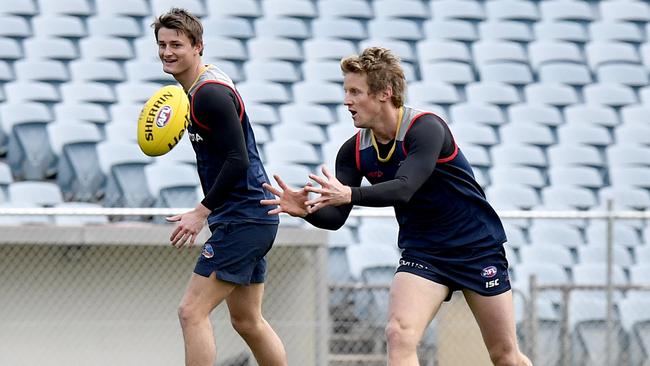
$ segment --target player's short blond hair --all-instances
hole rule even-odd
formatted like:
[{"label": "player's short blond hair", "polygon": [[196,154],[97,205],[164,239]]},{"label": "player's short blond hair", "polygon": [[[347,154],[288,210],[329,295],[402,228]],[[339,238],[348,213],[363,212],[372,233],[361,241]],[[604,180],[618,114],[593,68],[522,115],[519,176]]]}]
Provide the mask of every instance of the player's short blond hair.
[{"label": "player's short blond hair", "polygon": [[[153,27],[156,40],[158,42],[158,33],[161,28],[166,28],[175,30],[184,34],[189,38],[192,46],[203,43],[203,27],[201,22],[198,17],[186,10],[181,8],[171,8],[169,11],[157,17],[151,26]],[[201,49],[200,55],[204,54],[202,49]]]},{"label": "player's short blond hair", "polygon": [[363,50],[361,54],[347,57],[342,59],[340,66],[343,73],[359,73],[367,75],[367,81],[369,89],[369,94],[376,94],[390,87],[393,92],[391,100],[392,104],[396,107],[400,107],[404,104],[406,83],[403,69],[400,64],[400,59],[388,49],[380,47],[370,47]]}]

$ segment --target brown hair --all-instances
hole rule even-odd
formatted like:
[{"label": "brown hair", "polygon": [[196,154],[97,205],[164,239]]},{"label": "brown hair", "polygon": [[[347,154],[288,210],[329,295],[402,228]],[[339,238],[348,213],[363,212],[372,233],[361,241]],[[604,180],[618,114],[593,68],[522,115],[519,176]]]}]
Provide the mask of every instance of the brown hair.
[{"label": "brown hair", "polygon": [[[197,17],[186,10],[181,8],[171,8],[169,11],[157,17],[151,26],[154,28],[154,36],[158,42],[158,31],[163,28],[173,29],[186,35],[190,39],[192,47],[203,41],[203,27],[200,20]],[[203,55],[203,50],[201,50],[200,55]]]},{"label": "brown hair", "polygon": [[393,93],[391,100],[392,104],[396,107],[401,107],[404,103],[404,98],[406,84],[405,79],[404,72],[400,64],[400,59],[388,49],[379,47],[370,47],[363,50],[361,54],[347,57],[341,60],[340,67],[344,74],[349,73],[365,73],[367,76],[367,81],[369,88],[369,94],[376,94],[391,86]]}]

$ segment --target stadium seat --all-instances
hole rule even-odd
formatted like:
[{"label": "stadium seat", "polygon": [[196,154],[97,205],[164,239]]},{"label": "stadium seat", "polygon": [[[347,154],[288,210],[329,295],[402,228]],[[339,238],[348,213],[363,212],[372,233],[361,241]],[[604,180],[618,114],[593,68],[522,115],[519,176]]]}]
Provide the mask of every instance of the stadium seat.
[{"label": "stadium seat", "polygon": [[472,42],[478,40],[478,35],[475,27],[471,22],[458,19],[438,19],[434,18],[425,21],[423,25],[424,34],[427,40],[432,40],[436,39],[466,42]]},{"label": "stadium seat", "polygon": [[128,16],[112,15],[114,16],[100,15],[87,18],[88,30],[88,34],[92,37],[109,38],[114,37],[118,37],[130,39],[142,36],[142,33],[138,24],[134,18]]},{"label": "stadium seat", "polygon": [[443,105],[455,104],[461,100],[455,87],[450,84],[442,82],[412,82],[408,88],[408,98],[409,104],[428,103]]},{"label": "stadium seat", "polygon": [[100,168],[106,179],[104,187],[104,192],[103,205],[109,207],[149,207],[153,202],[153,197],[150,195],[146,186],[141,183],[145,181],[144,167],[152,161],[150,157],[143,155],[137,144],[130,142],[122,142],[104,141],[97,144],[97,154]]},{"label": "stadium seat", "polygon": [[103,182],[103,176],[99,168],[97,154],[95,147],[102,139],[99,129],[94,124],[83,122],[58,121],[48,124],[46,128],[50,146],[57,157],[57,182],[65,198],[77,201],[91,201],[97,199],[96,193],[101,190],[101,186]]},{"label": "stadium seat", "polygon": [[513,210],[521,210],[530,209],[540,204],[540,201],[538,195],[532,187],[518,184],[510,184],[506,185],[494,185],[489,187],[485,192],[489,202],[497,209]]},{"label": "stadium seat", "polygon": [[125,39],[114,37],[109,37],[91,36],[83,39],[79,42],[81,51],[81,55],[86,63],[90,60],[100,59],[123,61],[133,58],[134,54],[128,41]]},{"label": "stadium seat", "polygon": [[650,127],[646,125],[621,125],[616,128],[614,132],[615,137],[618,143],[622,143],[644,145],[650,145]]},{"label": "stadium seat", "polygon": [[589,22],[595,19],[593,11],[588,2],[584,1],[560,0],[547,0],[539,3],[539,9],[541,14],[541,18],[545,21],[570,21]]},{"label": "stadium seat", "polygon": [[644,37],[639,27],[632,23],[626,22],[617,22],[605,20],[600,21],[594,21],[587,26],[592,40],[597,41],[615,41],[628,42],[638,44],[644,41]]},{"label": "stadium seat", "polygon": [[646,147],[641,145],[636,146],[628,144],[626,141],[619,144],[610,145],[607,149],[606,152],[607,159],[609,166],[648,166],[650,163],[650,147]]},{"label": "stadium seat", "polygon": [[254,0],[239,0],[235,2],[219,0],[206,0],[206,6],[208,14],[212,17],[226,18],[233,17],[237,17],[251,19],[261,17],[262,12],[258,2]]},{"label": "stadium seat", "polygon": [[10,166],[4,162],[0,162],[0,202],[7,202],[9,199],[8,186],[15,181],[14,180]]},{"label": "stadium seat", "polygon": [[[303,61],[303,55],[297,41],[284,38],[275,38],[257,37],[247,42],[250,59],[263,60],[283,60],[295,62]],[[215,52],[222,52],[218,47]],[[242,58],[246,58],[245,54],[241,54]]]},{"label": "stadium seat", "polygon": [[462,145],[460,148],[463,153],[472,166],[483,167],[489,167],[492,165],[490,157],[486,148],[482,146],[469,144]]},{"label": "stadium seat", "polygon": [[564,122],[561,114],[558,109],[548,105],[539,103],[535,104],[529,103],[522,103],[520,104],[515,104],[508,107],[508,120],[512,123],[520,124],[525,123],[535,123],[550,126],[558,126]]},{"label": "stadium seat", "polygon": [[21,48],[21,44],[16,39],[5,37],[0,37],[0,60],[18,60],[24,57],[23,52]]},{"label": "stadium seat", "polygon": [[321,105],[292,103],[283,105],[279,109],[280,120],[285,124],[303,124],[305,123],[326,126],[336,123],[330,111],[327,107]]},{"label": "stadium seat", "polygon": [[125,64],[126,73],[128,80],[138,82],[153,82],[161,84],[167,84],[176,83],[172,76],[163,72],[160,60],[150,59],[146,61],[136,58],[136,59],[128,61]]},{"label": "stadium seat", "polygon": [[629,105],[622,108],[620,112],[622,121],[627,125],[641,125],[647,122],[646,116],[650,113],[650,108],[642,104],[637,105]]},{"label": "stadium seat", "polygon": [[[61,37],[65,38],[78,39],[86,36],[88,34],[80,17],[63,15],[48,15],[42,14],[32,18],[32,25],[34,33],[34,36],[47,38],[52,37]],[[0,24],[7,24],[3,19]],[[16,25],[17,29],[22,29],[17,25]],[[2,35],[2,31],[0,28],[0,35]],[[24,35],[28,36],[29,34]]]},{"label": "stadium seat", "polygon": [[583,90],[586,103],[598,103],[613,107],[621,107],[629,104],[633,104],[637,103],[637,98],[632,88],[621,84],[611,83],[593,83],[593,84],[585,86]]},{"label": "stadium seat", "polygon": [[289,96],[286,90],[281,84],[262,81],[247,81],[238,84],[237,88],[243,99],[249,103],[283,104],[289,102],[290,100]]},{"label": "stadium seat", "polygon": [[542,124],[532,124],[534,123],[524,124],[508,124],[501,127],[499,131],[502,142],[509,144],[521,144],[525,145],[527,144],[541,146],[547,146],[552,145],[556,142],[550,127]]},{"label": "stadium seat", "polygon": [[68,82],[70,79],[66,66],[62,61],[50,60],[41,60],[23,59],[15,62],[14,67],[16,71],[16,79],[24,81],[36,81],[57,83],[58,82]]},{"label": "stadium seat", "polygon": [[114,103],[116,100],[114,92],[109,85],[99,82],[87,81],[89,82],[77,81],[72,81],[61,86],[61,90],[63,98],[65,101],[79,102]]},{"label": "stadium seat", "polygon": [[273,107],[269,105],[252,102],[246,105],[246,111],[250,119],[253,124],[268,125],[272,125],[281,122],[276,111]]},{"label": "stadium seat", "polygon": [[[629,345],[628,349],[630,364],[642,364],[647,358],[647,345],[650,340],[650,318],[647,310],[650,306],[650,297],[647,296],[631,297],[629,293],[627,298],[621,299],[616,303],[619,311],[621,324],[629,336]],[[648,295],[644,292],[640,292],[639,295]],[[646,272],[649,269],[645,268]]]},{"label": "stadium seat", "polygon": [[395,39],[414,42],[423,38],[422,32],[415,21],[404,19],[381,19],[375,18],[375,19],[368,21],[368,34],[370,37],[379,38]]},{"label": "stadium seat", "polygon": [[[644,189],[623,185],[616,185],[603,188],[598,192],[601,205],[606,205],[607,200],[611,199],[614,204],[614,208],[621,209],[645,209],[650,208],[650,195]],[[644,226],[643,221],[639,225]]]},{"label": "stadium seat", "polygon": [[105,59],[106,60],[95,60],[84,58],[85,59],[70,62],[69,66],[71,70],[72,78],[76,82],[90,82],[111,83],[124,82],[126,79],[123,69],[118,62]]},{"label": "stadium seat", "polygon": [[[28,82],[16,81],[14,82],[9,82],[4,85],[8,103],[9,102],[31,102],[29,101],[39,102],[54,103],[60,101],[61,98],[55,86],[49,83],[41,82]],[[5,97],[0,92],[0,100],[4,101]]]},{"label": "stadium seat", "polygon": [[503,144],[503,143],[492,148],[491,151],[494,162],[501,166],[515,165],[530,166],[540,168],[544,168],[548,166],[547,161],[542,149],[539,147],[531,145],[517,145]]},{"label": "stadium seat", "polygon": [[517,21],[486,21],[478,24],[478,32],[481,40],[492,40],[509,41],[523,43],[531,42],[534,38],[530,28],[524,23]]},{"label": "stadium seat", "polygon": [[261,3],[264,15],[272,17],[291,17],[311,19],[317,17],[318,15],[316,7],[314,3],[310,1],[298,0],[268,0]]},{"label": "stadium seat", "polygon": [[524,87],[524,95],[526,99],[526,102],[534,104],[544,104],[556,107],[564,107],[568,105],[578,103],[578,93],[570,86],[554,82],[541,82],[539,83],[530,83]]},{"label": "stadium seat", "polygon": [[545,208],[559,210],[557,209],[570,210],[581,210],[594,208],[598,202],[593,192],[586,188],[574,185],[570,185],[561,181],[559,184],[554,182],[552,176],[551,180],[553,185],[543,188],[541,193]]},{"label": "stadium seat", "polygon": [[55,183],[42,181],[22,181],[11,183],[8,187],[9,198],[12,203],[26,205],[34,205],[44,207],[51,207],[63,202],[63,200],[60,189]]},{"label": "stadium seat", "polygon": [[26,38],[32,36],[29,24],[25,18],[16,15],[12,15],[2,14],[0,17],[0,36],[14,38]]},{"label": "stadium seat", "polygon": [[500,109],[496,106],[492,104],[482,103],[456,103],[450,107],[450,116],[451,114],[450,122],[455,123],[471,123],[469,124],[480,123],[495,126],[501,125],[505,123],[505,119]]},{"label": "stadium seat", "polygon": [[552,146],[547,150],[550,165],[554,167],[573,166],[584,166],[602,168],[605,164],[602,156],[596,147],[587,145],[575,145],[570,142],[566,144],[560,144]]},{"label": "stadium seat", "polygon": [[534,24],[533,27],[534,33],[537,40],[560,41],[574,42],[575,43],[582,44],[590,40],[590,38],[586,29],[583,25],[576,22],[566,21],[542,21]]},{"label": "stadium seat", "polygon": [[472,46],[472,51],[474,60],[478,66],[485,64],[499,61],[508,62],[514,62],[527,63],[528,61],[524,48],[519,44],[514,42],[495,40],[481,40],[476,42]]},{"label": "stadium seat", "polygon": [[315,39],[338,39],[356,42],[367,38],[368,36],[366,29],[361,20],[346,18],[318,18],[312,21],[312,34]]},{"label": "stadium seat", "polygon": [[184,164],[164,162],[158,162],[147,165],[144,169],[144,172],[148,189],[155,199],[154,207],[194,207],[199,199],[196,194],[196,187],[200,184],[198,175],[196,169],[190,165]]},{"label": "stadium seat", "polygon": [[521,86],[533,81],[533,75],[528,65],[519,63],[509,63],[496,63],[481,65],[479,67],[479,73],[481,81],[490,82],[500,82],[516,86]]},{"label": "stadium seat", "polygon": [[593,81],[589,70],[585,65],[568,62],[554,62],[540,65],[538,71],[538,78],[541,83],[559,83],[580,87],[589,84]]},{"label": "stadium seat", "polygon": [[546,243],[544,244],[537,244],[522,246],[519,251],[521,259],[521,262],[534,263],[534,262],[559,264],[560,265],[567,269],[573,266],[575,262],[573,255],[567,246],[551,243]]},{"label": "stadium seat", "polygon": [[151,15],[147,0],[95,0],[95,3],[97,14],[102,14],[108,16],[116,15],[136,17],[142,17]]},{"label": "stadium seat", "polygon": [[647,3],[641,2],[620,1],[604,1],[598,3],[600,13],[603,19],[607,21],[620,22],[646,22],[650,21],[650,8]]},{"label": "stadium seat", "polygon": [[[530,277],[534,275],[536,278],[537,284],[541,285],[548,284],[571,284],[569,276],[563,266],[557,263],[549,262],[543,262],[536,259],[531,262],[525,261],[521,261],[517,266],[513,267],[514,279],[512,287],[527,295],[529,294]],[[545,291],[540,294],[542,298],[553,303],[559,303],[561,300],[561,294],[557,291]]]},{"label": "stadium seat", "polygon": [[25,16],[33,16],[38,14],[38,10],[33,0],[17,0],[9,2],[3,2],[0,6],[0,14],[16,15]]},{"label": "stadium seat", "polygon": [[329,61],[305,61],[302,66],[304,81],[313,81],[336,82],[342,83],[344,78],[340,68],[340,62],[331,60]]},{"label": "stadium seat", "polygon": [[241,40],[246,40],[255,37],[255,32],[251,23],[246,19],[235,17],[217,17],[209,16],[202,20],[204,29],[204,33],[215,37],[228,38],[233,38]]},{"label": "stadium seat", "polygon": [[588,125],[574,124],[572,125],[566,124],[558,128],[558,133],[559,143],[566,144],[581,145],[579,144],[592,145],[598,147],[604,147],[612,143],[612,139],[608,130],[604,127],[593,125]]},{"label": "stadium seat", "polygon": [[303,165],[300,165],[289,162],[280,161],[276,160],[270,160],[265,165],[266,171],[270,178],[274,175],[279,175],[285,183],[291,187],[297,188],[302,187],[308,182],[310,181],[309,176],[312,172],[311,170]]},{"label": "stadium seat", "polygon": [[[242,41],[234,38],[204,37],[204,58],[207,60],[216,59],[220,59],[239,62],[243,62],[249,59],[248,58],[244,45]],[[250,54],[251,57],[255,56],[258,57],[258,54]],[[253,46],[249,43],[249,46],[254,47],[258,46]],[[253,42],[253,40],[249,42]]]},{"label": "stadium seat", "polygon": [[597,126],[614,127],[620,123],[617,113],[613,108],[607,106],[596,104],[576,104],[565,107],[564,112],[566,122],[572,124],[577,123],[586,125],[593,124]]},{"label": "stadium seat", "polygon": [[320,145],[327,141],[327,138],[323,129],[319,126],[311,124],[285,123],[281,123],[273,126],[272,125],[271,132],[274,138],[279,141],[284,141],[288,139],[305,142],[316,145]]},{"label": "stadium seat", "polygon": [[405,0],[398,2],[390,0],[378,0],[372,2],[375,17],[380,18],[401,18],[415,20],[420,20],[422,21],[430,18],[429,9],[424,3],[416,0]]},{"label": "stadium seat", "polygon": [[609,170],[610,183],[615,186],[624,187],[624,186],[642,188],[646,189],[650,188],[650,171],[648,171],[647,167],[611,167]]},{"label": "stadium seat", "polygon": [[514,0],[494,0],[486,3],[485,6],[487,17],[488,19],[497,20],[511,20],[533,22],[539,20],[539,14],[537,8],[533,2],[525,0],[520,1]]},{"label": "stadium seat", "polygon": [[25,56],[30,59],[42,59],[65,60],[72,60],[78,58],[79,56],[74,44],[70,39],[50,37],[34,37],[25,40],[22,42],[25,52]]},{"label": "stadium seat", "polygon": [[170,163],[181,163],[190,165],[196,168],[196,156],[193,148],[189,139],[183,138],[179,142],[172,150],[165,155],[165,160]]},{"label": "stadium seat", "polygon": [[584,63],[584,60],[579,47],[574,43],[563,41],[539,40],[530,43],[528,47],[531,67],[537,70],[542,65],[549,63],[563,62]]},{"label": "stadium seat", "polygon": [[551,185],[570,186],[575,186],[595,189],[600,188],[603,184],[603,179],[597,168],[582,166],[564,166],[560,167],[550,167],[548,171]]},{"label": "stadium seat", "polygon": [[523,166],[499,166],[490,169],[490,174],[492,185],[498,185],[517,184],[526,185],[538,189],[543,188],[546,184],[545,179],[540,170],[535,168]]},{"label": "stadium seat", "polygon": [[322,0],[317,2],[319,17],[328,18],[347,18],[362,19],[366,20],[374,17],[373,10],[368,2],[361,0]]},{"label": "stadium seat", "polygon": [[617,42],[611,42],[595,41],[593,42],[589,42],[585,47],[585,52],[588,64],[592,70],[596,70],[600,66],[609,63],[640,63],[640,59],[635,47],[627,43]]},{"label": "stadium seat", "polygon": [[531,245],[541,245],[552,244],[561,245],[570,248],[575,248],[584,245],[584,241],[578,228],[571,224],[563,224],[557,221],[541,220],[537,220],[530,226],[529,233]]},{"label": "stadium seat", "polygon": [[294,83],[292,88],[295,102],[300,103],[309,103],[331,105],[338,105],[342,103],[344,96],[342,88],[338,85],[326,82],[308,81],[304,81],[302,82]]},{"label": "stadium seat", "polygon": [[263,81],[282,83],[290,83],[298,81],[300,78],[293,64],[287,61],[269,60],[252,60],[244,63],[244,73],[248,81]]},{"label": "stadium seat", "polygon": [[425,40],[417,43],[416,47],[420,63],[431,63],[441,61],[458,61],[471,64],[472,60],[468,47],[463,42],[444,40]]},{"label": "stadium seat", "polygon": [[271,38],[286,38],[298,40],[304,40],[310,38],[310,33],[306,23],[300,19],[285,17],[280,18],[270,17],[263,17],[255,19],[253,23],[256,34]]},{"label": "stadium seat", "polygon": [[608,339],[607,334],[607,329],[606,302],[603,296],[596,298],[592,296],[588,297],[583,297],[573,296],[568,309],[570,327],[573,332],[573,359],[582,364],[595,365],[605,365],[608,358],[604,353],[606,349],[612,352],[608,357],[616,364],[620,364],[621,344],[623,335],[619,321],[615,321],[613,325],[613,332],[614,343],[608,347],[606,343]]},{"label": "stadium seat", "polygon": [[[173,0],[151,0],[151,15],[158,16],[169,10],[169,9],[179,5]],[[200,18],[206,16],[207,12],[204,5],[204,1],[198,0],[184,0],[182,6],[193,14]]]},{"label": "stadium seat", "polygon": [[340,39],[315,38],[311,38],[304,41],[303,44],[305,54],[305,58],[307,61],[330,60],[338,62],[342,58],[356,53],[356,48],[352,41]]},{"label": "stadium seat", "polygon": [[439,0],[431,3],[432,13],[434,19],[440,18],[441,19],[459,19],[477,21],[485,20],[485,14],[483,8],[479,2],[472,0],[459,2],[455,0]]},{"label": "stadium seat", "polygon": [[467,101],[474,103],[486,103],[498,105],[511,105],[520,102],[520,97],[515,87],[504,83],[494,82],[478,82],[476,83],[468,84],[465,89],[467,96]]},{"label": "stadium seat", "polygon": [[421,65],[422,80],[427,81],[440,81],[458,85],[464,85],[475,81],[475,77],[471,68],[468,64],[460,62],[438,62],[434,63]]},{"label": "stadium seat", "polygon": [[287,141],[275,140],[265,145],[266,156],[271,163],[288,163],[314,165],[320,164],[321,160],[314,146],[306,142],[294,140]]},{"label": "stadium seat", "polygon": [[[618,246],[625,247],[635,247],[642,244],[641,240],[634,227],[628,225],[623,221],[619,221],[614,224],[613,229],[613,243]],[[589,245],[607,245],[607,226],[606,222],[602,220],[598,220],[591,223],[587,229],[586,232],[587,241]]]},{"label": "stadium seat", "polygon": [[453,124],[450,128],[453,134],[455,142],[461,146],[469,144],[485,146],[489,147],[498,143],[498,139],[495,130],[491,127],[486,125],[460,124]]}]

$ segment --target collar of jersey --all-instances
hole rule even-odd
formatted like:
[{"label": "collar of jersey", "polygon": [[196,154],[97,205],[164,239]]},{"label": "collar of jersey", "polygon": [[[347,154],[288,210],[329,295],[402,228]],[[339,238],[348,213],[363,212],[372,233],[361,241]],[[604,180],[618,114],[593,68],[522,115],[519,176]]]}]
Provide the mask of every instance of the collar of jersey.
[{"label": "collar of jersey", "polygon": [[398,115],[398,119],[397,124],[395,135],[392,146],[386,157],[382,158],[380,155],[378,146],[373,132],[371,130],[371,140],[372,144],[376,151],[377,157],[380,162],[384,163],[390,160],[395,150],[396,146],[397,138],[397,134],[399,133],[404,111],[403,107],[400,107]]}]

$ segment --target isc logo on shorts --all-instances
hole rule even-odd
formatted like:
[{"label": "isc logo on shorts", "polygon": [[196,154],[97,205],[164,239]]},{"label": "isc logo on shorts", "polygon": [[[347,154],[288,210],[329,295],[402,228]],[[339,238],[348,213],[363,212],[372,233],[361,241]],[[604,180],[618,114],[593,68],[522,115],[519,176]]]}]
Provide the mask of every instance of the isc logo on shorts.
[{"label": "isc logo on shorts", "polygon": [[[489,266],[484,268],[481,272],[481,276],[485,278],[492,278],[496,276],[498,272],[497,268],[494,266]],[[485,282],[485,288],[491,288],[499,286],[499,279],[494,279]]]},{"label": "isc logo on shorts", "polygon": [[213,257],[214,255],[214,251],[211,245],[209,244],[205,244],[202,251],[202,256],[208,259]]}]

